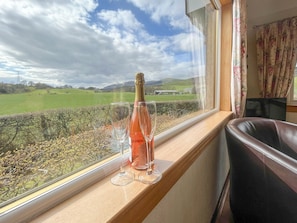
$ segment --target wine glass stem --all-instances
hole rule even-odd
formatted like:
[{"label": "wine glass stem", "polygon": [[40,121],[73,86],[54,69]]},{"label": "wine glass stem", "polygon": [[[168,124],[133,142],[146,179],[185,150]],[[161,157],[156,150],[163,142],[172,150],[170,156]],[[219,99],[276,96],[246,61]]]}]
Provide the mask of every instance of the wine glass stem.
[{"label": "wine glass stem", "polygon": [[120,170],[120,174],[124,174],[125,173],[124,166],[124,142],[120,142],[120,151],[121,161]]},{"label": "wine glass stem", "polygon": [[149,140],[145,140],[146,142],[147,159],[148,166],[147,170],[147,174],[149,175],[152,174],[152,170],[151,159],[151,154],[149,146],[149,142],[150,142]]}]

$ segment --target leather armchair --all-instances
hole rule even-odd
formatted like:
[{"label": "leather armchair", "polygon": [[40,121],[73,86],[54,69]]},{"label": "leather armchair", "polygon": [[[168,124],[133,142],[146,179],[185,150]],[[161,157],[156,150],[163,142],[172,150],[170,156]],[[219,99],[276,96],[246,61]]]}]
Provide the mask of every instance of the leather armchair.
[{"label": "leather armchair", "polygon": [[297,223],[297,125],[292,123],[269,119],[251,117],[231,120],[227,125],[225,129],[230,163],[230,206],[233,216],[234,221],[242,223],[246,222],[257,223],[257,222],[270,223],[278,222],[283,223]]}]

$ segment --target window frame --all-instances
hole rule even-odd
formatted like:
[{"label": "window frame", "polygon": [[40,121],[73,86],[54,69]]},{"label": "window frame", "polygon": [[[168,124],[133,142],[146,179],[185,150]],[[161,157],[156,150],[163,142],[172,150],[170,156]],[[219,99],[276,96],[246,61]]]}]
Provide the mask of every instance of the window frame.
[{"label": "window frame", "polygon": [[[87,188],[105,178],[115,171],[118,171],[118,167],[121,162],[121,158],[118,154],[106,160],[104,160],[59,181],[14,202],[0,209],[0,214],[1,222],[20,222],[31,219],[45,212],[53,207]],[[220,110],[220,89],[221,47],[221,36],[222,10],[220,0],[209,0],[215,7],[216,10],[218,10],[216,22],[216,61],[214,95],[215,98],[214,103],[214,109],[187,120],[161,133],[155,137],[155,146],[157,147],[169,139],[172,138],[182,132],[186,129],[202,121],[206,118],[216,113]],[[129,153],[125,153],[125,162],[128,163],[129,157]]]},{"label": "window frame", "polygon": [[[287,104],[293,106],[297,106],[297,99],[294,99],[294,93],[295,85],[294,87],[295,82],[294,79],[297,78],[297,62],[295,68],[294,72],[294,76],[292,85],[288,96],[288,100]],[[296,85],[296,89],[297,91],[297,87]]]}]

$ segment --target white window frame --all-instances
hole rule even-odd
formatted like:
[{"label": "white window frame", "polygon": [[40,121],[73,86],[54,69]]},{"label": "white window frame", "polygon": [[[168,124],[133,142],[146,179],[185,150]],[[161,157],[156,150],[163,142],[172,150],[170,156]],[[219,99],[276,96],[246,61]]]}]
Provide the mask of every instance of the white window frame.
[{"label": "white window frame", "polygon": [[[295,89],[294,82],[294,78],[293,81],[290,91],[290,92],[288,96],[288,100],[287,103],[288,105],[297,106],[297,99],[294,100],[294,87]],[[294,73],[294,77],[295,79],[295,75],[297,72],[297,62],[295,68]]]},{"label": "white window frame", "polygon": [[[36,192],[35,195],[22,198],[17,205],[12,204],[0,209],[0,222],[21,222],[32,219],[37,216],[76,194],[106,177],[110,174],[118,170],[119,165],[122,159],[117,155],[108,160],[105,160],[65,179],[55,184]],[[204,113],[196,117],[187,120],[161,133],[155,137],[155,145],[156,147],[165,141],[200,121],[213,114],[219,111],[220,95],[220,68],[221,22],[221,4],[219,0],[209,0],[215,7],[218,11],[217,21],[216,52],[216,61],[215,82],[215,107],[210,111]],[[126,163],[128,163],[128,153],[125,156]],[[186,0],[187,2],[192,0]]]}]

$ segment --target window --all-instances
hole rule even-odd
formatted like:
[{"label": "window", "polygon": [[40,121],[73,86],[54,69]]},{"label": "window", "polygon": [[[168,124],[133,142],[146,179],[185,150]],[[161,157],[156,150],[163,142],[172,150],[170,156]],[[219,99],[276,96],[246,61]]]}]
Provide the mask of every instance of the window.
[{"label": "window", "polygon": [[[146,85],[146,99],[158,101],[159,122],[156,145],[201,118],[206,114],[217,109],[218,42],[219,32],[218,21],[219,13],[215,6],[206,0],[197,5],[197,1],[165,0],[161,3],[148,1],[140,2],[135,0],[119,1],[96,1],[86,0],[75,3],[66,1],[37,2],[28,0],[19,2],[4,1],[0,3],[0,27],[2,31],[0,38],[0,106],[0,181],[1,187],[0,191],[2,214],[8,214],[7,210],[14,201],[26,198],[30,194],[70,176],[70,180],[51,189],[31,203],[38,207],[43,196],[69,196],[67,187],[81,188],[104,176],[102,168],[112,172],[118,168],[117,149],[111,138],[108,115],[108,105],[114,101],[124,100],[133,104],[134,98],[133,82],[135,73],[139,71],[145,73]],[[28,209],[28,201],[17,208],[25,207],[23,212]],[[154,92],[174,92],[174,94],[154,94]],[[82,170],[86,171],[78,176],[73,174]]]},{"label": "window", "polygon": [[294,74],[294,78],[291,89],[290,93],[290,97],[289,97],[290,99],[289,104],[293,105],[297,105],[297,63],[295,69]]}]

